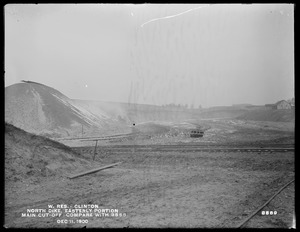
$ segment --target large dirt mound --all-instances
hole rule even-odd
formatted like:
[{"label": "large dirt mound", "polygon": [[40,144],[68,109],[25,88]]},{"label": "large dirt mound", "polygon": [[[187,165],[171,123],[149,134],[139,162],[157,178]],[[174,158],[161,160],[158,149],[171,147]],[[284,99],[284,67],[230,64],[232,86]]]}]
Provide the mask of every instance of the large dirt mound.
[{"label": "large dirt mound", "polygon": [[68,102],[68,98],[58,91],[54,89],[44,85],[36,83],[27,82],[25,83],[20,83],[9,86],[5,88],[5,120],[27,131],[35,133],[44,130],[55,130],[61,128],[70,128],[75,121],[79,124],[87,125],[87,123],[68,107],[64,102]]},{"label": "large dirt mound", "polygon": [[5,88],[5,121],[29,132],[50,137],[75,136],[84,132],[88,133],[92,130],[96,130],[97,132],[105,130],[119,129],[128,120],[124,112],[116,105],[112,105],[111,109],[108,108],[94,102],[74,100],[69,98],[55,89],[38,83],[28,81],[26,82],[12,85]]},{"label": "large dirt mound", "polygon": [[257,110],[251,110],[242,115],[237,117],[236,119],[243,120],[262,121],[281,122],[293,122],[295,119],[295,111],[293,110],[280,110],[264,109],[261,109]]},{"label": "large dirt mound", "polygon": [[65,177],[71,174],[79,172],[89,168],[93,168],[96,164],[89,161],[83,158],[69,147],[52,140],[26,132],[10,124],[5,123],[5,179],[8,181],[21,181],[25,179],[33,178],[38,181],[41,181],[46,178],[57,177]]}]

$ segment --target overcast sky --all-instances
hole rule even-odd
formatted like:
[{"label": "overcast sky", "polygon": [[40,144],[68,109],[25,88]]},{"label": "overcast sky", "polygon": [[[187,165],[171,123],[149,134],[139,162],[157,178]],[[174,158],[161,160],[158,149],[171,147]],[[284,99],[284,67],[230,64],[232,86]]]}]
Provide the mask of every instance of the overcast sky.
[{"label": "overcast sky", "polygon": [[192,105],[196,107],[200,104],[204,107],[245,103],[257,104],[274,103],[279,100],[294,97],[294,6],[291,4],[231,5],[168,4],[160,5],[143,4],[139,5],[125,4],[114,5],[100,4],[95,5],[71,4],[64,5],[60,4],[14,5],[5,5],[5,86],[25,80],[35,81],[55,88],[70,98],[107,101],[154,104],[158,105],[171,103]]}]

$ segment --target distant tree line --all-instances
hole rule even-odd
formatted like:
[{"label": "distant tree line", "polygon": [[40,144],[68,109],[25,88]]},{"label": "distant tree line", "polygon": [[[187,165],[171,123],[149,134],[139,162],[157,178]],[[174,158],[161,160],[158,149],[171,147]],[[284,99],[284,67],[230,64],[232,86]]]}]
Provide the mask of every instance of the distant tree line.
[{"label": "distant tree line", "polygon": [[[184,110],[189,109],[194,109],[194,104],[190,104],[190,106],[187,105],[189,104],[177,104],[172,103],[168,104],[163,104],[162,107],[168,109],[180,109]],[[198,109],[202,109],[202,106],[200,105],[199,104]]]}]

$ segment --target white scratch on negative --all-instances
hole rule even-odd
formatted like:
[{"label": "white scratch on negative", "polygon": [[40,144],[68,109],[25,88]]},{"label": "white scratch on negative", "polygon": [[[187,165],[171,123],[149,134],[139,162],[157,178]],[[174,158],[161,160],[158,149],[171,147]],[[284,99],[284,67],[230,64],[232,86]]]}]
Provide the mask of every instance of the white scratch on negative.
[{"label": "white scratch on negative", "polygon": [[187,13],[191,11],[205,7],[207,7],[210,5],[204,5],[206,6],[201,6],[187,10],[183,12],[173,15],[163,17],[159,18],[156,18],[148,21],[142,24],[141,27],[142,27],[147,24],[151,22],[157,21],[158,20],[167,19],[179,16],[183,14]]}]

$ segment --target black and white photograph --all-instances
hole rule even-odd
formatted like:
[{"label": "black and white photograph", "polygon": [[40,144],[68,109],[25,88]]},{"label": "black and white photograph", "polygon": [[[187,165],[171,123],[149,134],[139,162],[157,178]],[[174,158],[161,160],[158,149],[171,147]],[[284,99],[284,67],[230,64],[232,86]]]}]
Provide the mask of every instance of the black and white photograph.
[{"label": "black and white photograph", "polygon": [[110,4],[106,3],[90,4],[28,4],[8,4],[4,6],[4,134],[5,151],[4,159],[4,228],[206,228],[210,229],[235,228],[273,228],[296,229],[295,196],[295,34],[294,27],[295,5],[286,3],[266,4],[178,4],[172,3]]}]

